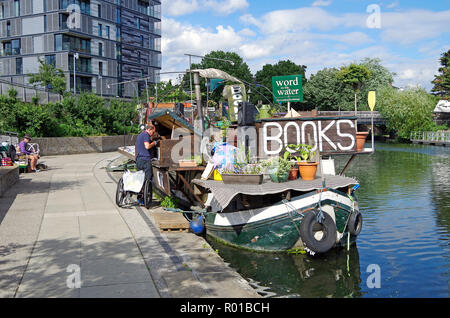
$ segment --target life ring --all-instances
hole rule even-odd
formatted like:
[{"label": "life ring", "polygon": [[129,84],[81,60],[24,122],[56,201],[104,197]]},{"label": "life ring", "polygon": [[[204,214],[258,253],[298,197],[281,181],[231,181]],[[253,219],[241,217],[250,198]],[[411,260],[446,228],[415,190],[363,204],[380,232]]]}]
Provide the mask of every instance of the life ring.
[{"label": "life ring", "polygon": [[350,215],[348,223],[348,229],[350,234],[355,236],[359,235],[362,229],[363,218],[361,213],[358,211],[353,211]]},{"label": "life ring", "polygon": [[323,214],[324,218],[321,223],[317,223],[317,213],[320,212],[316,210],[310,212],[306,214],[302,221],[300,225],[300,235],[303,243],[311,252],[320,254],[321,253],[325,253],[331,249],[335,245],[337,232],[336,226],[331,216],[324,212]]}]

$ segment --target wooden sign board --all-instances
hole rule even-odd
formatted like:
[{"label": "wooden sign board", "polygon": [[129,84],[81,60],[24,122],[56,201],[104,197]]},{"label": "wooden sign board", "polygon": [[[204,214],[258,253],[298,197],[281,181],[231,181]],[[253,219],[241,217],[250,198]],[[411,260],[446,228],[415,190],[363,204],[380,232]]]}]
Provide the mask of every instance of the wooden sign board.
[{"label": "wooden sign board", "polygon": [[312,144],[314,152],[319,150],[321,155],[332,154],[343,154],[356,152],[356,128],[355,121],[356,117],[325,117],[303,118],[287,118],[264,120],[257,124],[259,141],[258,147],[260,157],[283,154],[288,144]]}]

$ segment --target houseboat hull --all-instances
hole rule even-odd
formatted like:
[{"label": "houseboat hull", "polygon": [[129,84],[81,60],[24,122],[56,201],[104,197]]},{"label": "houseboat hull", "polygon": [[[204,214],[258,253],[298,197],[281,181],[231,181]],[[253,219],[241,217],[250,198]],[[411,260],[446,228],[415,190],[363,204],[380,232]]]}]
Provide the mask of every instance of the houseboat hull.
[{"label": "houseboat hull", "polygon": [[[266,207],[258,209],[233,212],[208,214],[205,221],[207,235],[223,243],[244,249],[262,252],[276,252],[289,250],[293,248],[303,249],[305,246],[302,241],[302,222],[308,213],[317,214],[320,209],[332,218],[336,231],[334,246],[339,246],[342,242],[347,242],[348,230],[347,224],[352,211],[357,214],[358,210],[357,201],[346,194],[336,190],[328,189],[323,192],[312,191],[304,195],[292,198],[289,202],[285,201]],[[352,234],[351,241],[355,240],[356,236]]]}]

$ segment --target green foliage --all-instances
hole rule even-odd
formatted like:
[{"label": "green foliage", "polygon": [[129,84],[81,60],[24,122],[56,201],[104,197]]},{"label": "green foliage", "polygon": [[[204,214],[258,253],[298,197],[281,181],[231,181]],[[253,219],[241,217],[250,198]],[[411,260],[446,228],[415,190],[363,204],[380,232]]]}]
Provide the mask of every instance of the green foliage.
[{"label": "green foliage", "polygon": [[177,208],[179,200],[178,199],[178,198],[170,196],[166,196],[161,202],[160,205],[165,208]]},{"label": "green foliage", "polygon": [[338,79],[342,81],[343,83],[352,87],[355,91],[359,89],[364,82],[370,77],[371,73],[367,68],[367,67],[353,63],[346,67],[342,67],[337,74]]},{"label": "green foliage", "polygon": [[351,97],[353,90],[338,79],[337,74],[339,70],[335,68],[326,68],[310,76],[310,78],[305,85],[303,94],[304,98],[305,108],[310,109],[316,108],[319,110],[350,110],[353,106]]},{"label": "green foliage", "polygon": [[113,135],[134,133],[138,133],[138,125],[135,119],[136,113],[136,105],[132,102],[126,102],[116,99],[112,99],[108,107],[104,99],[91,93],[84,93],[79,96],[68,96],[60,102],[40,105],[35,102],[31,103],[24,103],[11,96],[0,96],[0,112],[2,115],[0,119],[0,129],[19,132],[21,135],[27,133],[33,136],[42,137],[83,136],[96,135]]},{"label": "green foliage", "polygon": [[384,87],[377,91],[377,107],[382,115],[387,119],[386,129],[397,133],[398,138],[402,140],[408,140],[412,131],[434,131],[445,128],[437,126],[433,120],[432,114],[438,99],[423,89],[411,89],[403,91],[399,91],[391,87]]},{"label": "green foliage", "polygon": [[439,74],[435,76],[435,78],[432,82],[434,86],[431,91],[436,95],[443,99],[450,100],[450,50],[443,53],[441,59],[440,57],[441,66],[439,69]]},{"label": "green foliage", "polygon": [[66,82],[64,72],[51,64],[47,64],[45,61],[38,58],[39,65],[39,70],[37,74],[29,74],[29,83],[34,84],[38,84],[44,86],[48,90],[52,89],[59,94],[63,95],[66,90]]},{"label": "green foliage", "polygon": [[[312,151],[312,146],[304,144],[288,144],[285,148],[286,150],[283,157],[286,161],[287,159],[291,160],[294,159],[297,161],[311,161],[315,154],[315,151]],[[299,152],[300,156],[295,156],[294,154]]]}]

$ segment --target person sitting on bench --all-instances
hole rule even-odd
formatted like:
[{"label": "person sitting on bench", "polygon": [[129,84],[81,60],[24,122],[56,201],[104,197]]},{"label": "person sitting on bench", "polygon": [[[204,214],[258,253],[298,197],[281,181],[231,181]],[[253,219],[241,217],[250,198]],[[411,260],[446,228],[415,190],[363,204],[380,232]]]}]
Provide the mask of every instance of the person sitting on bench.
[{"label": "person sitting on bench", "polygon": [[30,164],[31,172],[37,172],[40,171],[36,169],[36,167],[39,156],[27,150],[27,146],[28,144],[31,140],[30,134],[26,134],[23,139],[19,144],[20,153],[17,155],[27,155],[28,159],[30,160]]}]

